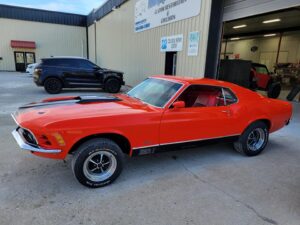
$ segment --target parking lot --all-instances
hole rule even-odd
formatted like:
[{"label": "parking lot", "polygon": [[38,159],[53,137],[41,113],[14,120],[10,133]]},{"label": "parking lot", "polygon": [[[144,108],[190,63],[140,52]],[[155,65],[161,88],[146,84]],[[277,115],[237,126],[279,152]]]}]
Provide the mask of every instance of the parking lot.
[{"label": "parking lot", "polygon": [[[150,224],[173,225],[193,224],[210,225],[254,225],[267,224],[298,225],[300,220],[300,150],[299,146],[300,124],[300,107],[299,103],[294,103],[294,116],[290,125],[271,135],[267,148],[261,155],[249,158],[236,153],[230,144],[220,144],[185,150],[127,159],[125,167],[120,177],[111,185],[97,189],[89,189],[79,184],[73,176],[70,166],[70,157],[65,162],[35,157],[28,152],[21,151],[11,136],[11,132],[16,126],[10,115],[20,105],[50,97],[42,88],[36,87],[31,78],[21,73],[0,72],[0,141],[1,145],[0,158],[0,224],[24,225],[63,224],[99,224],[103,225],[128,224]],[[64,90],[60,95],[104,94],[101,90],[84,90]]]}]

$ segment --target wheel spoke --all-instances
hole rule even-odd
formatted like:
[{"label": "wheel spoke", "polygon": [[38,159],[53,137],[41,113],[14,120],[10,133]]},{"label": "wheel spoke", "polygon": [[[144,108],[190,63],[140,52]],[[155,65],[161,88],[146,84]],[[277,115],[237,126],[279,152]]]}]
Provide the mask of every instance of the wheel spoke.
[{"label": "wheel spoke", "polygon": [[112,176],[116,170],[117,168],[117,161],[113,154],[107,151],[103,150],[99,150],[93,153],[85,160],[83,170],[85,176],[92,181],[96,182],[100,182],[105,180]]},{"label": "wheel spoke", "polygon": [[97,167],[96,167],[91,170],[93,172],[99,168]]},{"label": "wheel spoke", "polygon": [[97,166],[98,165],[93,159],[89,159],[91,160],[89,161]]}]

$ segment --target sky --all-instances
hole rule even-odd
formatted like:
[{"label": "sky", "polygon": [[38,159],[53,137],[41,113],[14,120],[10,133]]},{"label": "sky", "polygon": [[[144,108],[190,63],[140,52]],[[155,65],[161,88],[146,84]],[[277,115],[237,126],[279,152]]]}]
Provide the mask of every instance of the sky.
[{"label": "sky", "polygon": [[81,14],[86,15],[91,12],[93,8],[97,8],[105,2],[107,1],[105,0],[0,0],[0,4],[5,4],[10,5],[27,7],[41,9],[56,11],[72,13]]}]

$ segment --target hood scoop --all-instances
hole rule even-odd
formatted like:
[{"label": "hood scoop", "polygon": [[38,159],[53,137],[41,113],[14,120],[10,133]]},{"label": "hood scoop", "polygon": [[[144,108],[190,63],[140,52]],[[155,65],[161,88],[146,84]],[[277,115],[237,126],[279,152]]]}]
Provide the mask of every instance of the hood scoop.
[{"label": "hood scoop", "polygon": [[49,106],[61,104],[69,104],[73,103],[80,104],[92,103],[105,102],[111,102],[120,101],[122,100],[114,96],[65,96],[63,97],[51,98],[45,99],[41,102],[35,102],[27,104],[23,106],[19,107],[19,109],[23,109],[35,107]]}]

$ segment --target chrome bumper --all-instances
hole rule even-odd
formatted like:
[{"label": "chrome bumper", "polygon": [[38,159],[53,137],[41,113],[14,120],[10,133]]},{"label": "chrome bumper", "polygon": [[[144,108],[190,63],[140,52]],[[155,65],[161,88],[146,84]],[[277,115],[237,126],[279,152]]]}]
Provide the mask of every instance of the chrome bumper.
[{"label": "chrome bumper", "polygon": [[21,149],[33,152],[46,153],[60,153],[61,151],[62,150],[56,149],[45,149],[37,147],[32,146],[26,143],[21,136],[17,130],[14,130],[12,133],[13,136],[20,147]]}]

